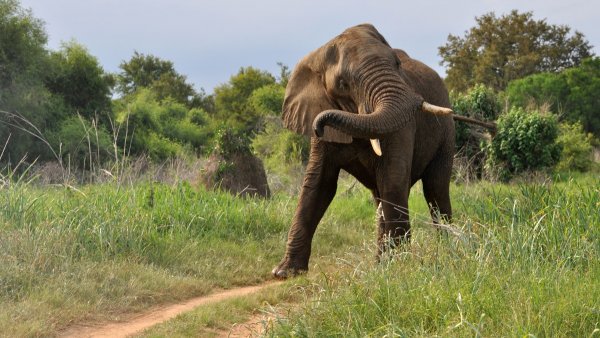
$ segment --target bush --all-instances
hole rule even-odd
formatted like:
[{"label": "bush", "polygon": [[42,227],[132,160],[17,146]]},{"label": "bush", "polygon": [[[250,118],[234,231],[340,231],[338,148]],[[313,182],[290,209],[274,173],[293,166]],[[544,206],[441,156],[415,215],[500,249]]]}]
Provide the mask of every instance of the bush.
[{"label": "bush", "polygon": [[498,121],[498,129],[497,134],[493,139],[488,148],[488,167],[492,169],[499,169],[500,179],[507,179],[516,174],[527,171],[533,171],[551,167],[557,163],[560,157],[561,147],[556,141],[559,129],[556,117],[552,115],[542,114],[534,111],[528,112],[520,108],[513,108],[506,114],[501,116]]},{"label": "bush", "polygon": [[221,127],[217,132],[215,138],[215,152],[222,156],[224,159],[229,160],[234,154],[247,154],[251,153],[250,148],[250,144],[251,142],[247,133],[243,131],[237,130],[231,127]]},{"label": "bush", "polygon": [[[456,114],[465,116],[481,120],[492,121],[496,120],[501,111],[502,106],[498,97],[492,89],[481,84],[474,87],[464,94],[451,93],[451,100],[453,109]],[[476,137],[472,132],[473,128],[480,128],[466,123],[456,122],[456,143],[455,147],[456,151],[465,163],[469,163],[469,172],[474,173],[477,177],[481,177],[485,161],[484,140],[480,137]],[[488,132],[485,130],[481,130],[480,133]]]},{"label": "bush", "polygon": [[279,119],[269,119],[265,126],[265,130],[257,135],[252,142],[252,148],[257,155],[263,162],[268,175],[269,185],[273,191],[285,191],[292,193],[296,192],[302,179],[304,166],[307,162],[310,150],[310,142],[308,138],[283,128]]},{"label": "bush", "polygon": [[49,140],[55,149],[60,149],[61,153],[60,156],[64,158],[70,157],[70,163],[75,165],[80,168],[86,168],[90,169],[93,164],[101,163],[112,155],[113,145],[110,135],[102,126],[98,126],[97,120],[87,121],[83,117],[73,116],[63,121],[57,131],[49,134]]},{"label": "bush", "polygon": [[[149,154],[155,161],[187,153],[184,149],[190,149],[198,153],[203,152],[213,134],[212,120],[205,111],[197,108],[189,109],[183,104],[170,99],[159,101],[154,93],[148,89],[142,88],[118,104],[121,106],[117,108],[116,121],[129,129],[127,133],[120,132],[120,144],[131,150],[131,154]],[[130,139],[122,139],[127,135]]]},{"label": "bush", "polygon": [[592,167],[592,157],[593,149],[592,145],[593,137],[592,133],[585,133],[581,124],[578,122],[573,124],[565,123],[560,124],[559,128],[560,132],[557,141],[562,146],[562,151],[560,160],[556,166],[557,171],[575,171],[586,172]]}]

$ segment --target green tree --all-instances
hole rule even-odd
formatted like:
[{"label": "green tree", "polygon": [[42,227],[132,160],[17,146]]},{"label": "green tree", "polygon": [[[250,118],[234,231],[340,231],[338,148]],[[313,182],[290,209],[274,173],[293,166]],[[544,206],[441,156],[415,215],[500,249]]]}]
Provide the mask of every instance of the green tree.
[{"label": "green tree", "polygon": [[519,79],[511,81],[508,85],[505,91],[506,97],[511,105],[524,108],[530,106],[535,106],[540,107],[546,105],[553,112],[559,112],[564,106],[564,99],[568,96],[569,90],[568,86],[563,76],[559,73],[538,73]]},{"label": "green tree", "polygon": [[584,60],[579,66],[568,69],[558,74],[550,73],[535,74],[522,79],[511,81],[506,90],[506,97],[512,105],[523,107],[530,105],[540,106],[548,104],[550,110],[561,119],[572,123],[581,122],[585,131],[593,133],[596,137],[600,137],[600,95],[600,58],[595,57]]},{"label": "green tree", "polygon": [[49,150],[45,144],[22,129],[32,129],[28,122],[36,126],[41,130],[46,130],[46,124],[50,119],[48,115],[48,106],[51,102],[51,98],[42,81],[43,76],[47,63],[47,53],[45,47],[47,37],[43,22],[33,16],[31,11],[22,8],[18,0],[0,0],[0,112],[0,137],[0,143],[5,149],[3,156],[0,160],[4,162],[18,162],[27,154],[29,161],[40,156],[49,155]]},{"label": "green tree", "polygon": [[279,84],[269,84],[254,90],[248,100],[251,109],[260,116],[278,116],[281,114],[281,110],[285,93],[285,87]]},{"label": "green tree", "polygon": [[87,118],[92,118],[96,114],[110,112],[111,96],[112,78],[104,72],[96,57],[92,56],[84,46],[73,41],[62,44],[60,51],[50,52],[50,72],[46,75],[44,83],[46,87],[53,94],[61,97],[73,113],[78,113]]},{"label": "green tree", "polygon": [[4,97],[3,93],[7,96],[12,95],[6,90],[11,88],[15,83],[30,80],[37,80],[37,74],[43,69],[46,52],[45,47],[47,39],[43,23],[40,19],[34,18],[30,10],[26,10],[20,7],[19,1],[15,0],[0,0],[0,45],[0,104]]},{"label": "green tree", "polygon": [[482,83],[496,90],[503,90],[510,81],[540,72],[558,72],[570,67],[577,66],[584,59],[592,55],[591,46],[582,33],[576,31],[571,35],[569,26],[548,24],[545,20],[534,20],[532,12],[520,13],[514,9],[510,14],[498,17],[492,12],[476,18],[477,25],[466,32],[464,37],[449,35],[447,43],[439,48],[439,53],[442,58],[441,64],[447,66],[446,83],[451,90],[464,91],[478,83]]},{"label": "green tree", "polygon": [[145,55],[135,51],[131,59],[120,64],[121,71],[116,78],[118,92],[124,95],[130,95],[136,92],[141,88],[149,88],[153,90],[159,100],[163,100],[169,97],[180,103],[184,104],[190,107],[194,105],[201,105],[203,96],[196,93],[192,84],[188,83],[185,75],[180,74],[175,70],[173,62],[161,59],[152,55]]},{"label": "green tree", "polygon": [[228,83],[216,87],[214,91],[216,117],[221,120],[237,129],[252,130],[255,128],[261,114],[257,111],[255,106],[249,101],[254,91],[262,87],[276,84],[275,78],[266,71],[262,71],[252,67],[242,68],[237,74],[231,77]]}]

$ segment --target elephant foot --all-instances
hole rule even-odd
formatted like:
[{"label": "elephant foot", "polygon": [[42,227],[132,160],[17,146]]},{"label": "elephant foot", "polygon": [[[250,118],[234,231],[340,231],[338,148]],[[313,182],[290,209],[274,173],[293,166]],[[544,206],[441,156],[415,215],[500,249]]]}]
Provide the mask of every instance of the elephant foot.
[{"label": "elephant foot", "polygon": [[295,263],[289,259],[285,258],[277,267],[275,267],[272,271],[273,276],[278,279],[286,279],[292,277],[298,276],[298,275],[306,273],[308,270],[308,264],[301,264]]}]

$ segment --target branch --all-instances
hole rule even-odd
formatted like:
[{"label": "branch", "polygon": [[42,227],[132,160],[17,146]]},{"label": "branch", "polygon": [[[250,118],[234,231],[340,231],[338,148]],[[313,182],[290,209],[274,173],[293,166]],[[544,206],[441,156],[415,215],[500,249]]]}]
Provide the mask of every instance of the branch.
[{"label": "branch", "polygon": [[454,114],[453,115],[454,120],[463,122],[477,125],[485,128],[489,130],[492,137],[494,137],[495,136],[497,131],[497,127],[496,123],[492,122],[487,122],[475,119],[460,115]]}]

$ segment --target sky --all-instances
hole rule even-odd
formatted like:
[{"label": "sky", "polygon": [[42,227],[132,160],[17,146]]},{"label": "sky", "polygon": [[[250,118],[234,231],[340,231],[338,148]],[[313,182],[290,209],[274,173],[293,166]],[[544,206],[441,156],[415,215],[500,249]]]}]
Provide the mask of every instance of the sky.
[{"label": "sky", "polygon": [[280,74],[279,61],[292,69],[304,55],[324,44],[347,28],[362,23],[372,23],[393,47],[404,49],[411,57],[421,60],[445,77],[445,69],[440,63],[438,48],[446,43],[449,34],[461,36],[476,24],[474,18],[493,11],[498,17],[516,8],[519,12],[532,11],[536,20],[545,19],[549,24],[564,25],[583,33],[591,44],[596,55],[600,55],[600,25],[598,21],[600,1],[590,0],[422,0],[416,1],[366,0],[256,0],[252,1],[236,0],[51,0],[21,0],[22,7],[31,9],[34,16],[43,20],[49,37],[48,48],[58,50],[62,42],[74,40],[88,48],[107,72],[118,72],[120,63],[129,60],[135,51],[172,61],[177,71],[185,76],[197,88],[212,93],[215,86],[225,83],[243,67],[251,66],[268,71],[276,76]]}]

